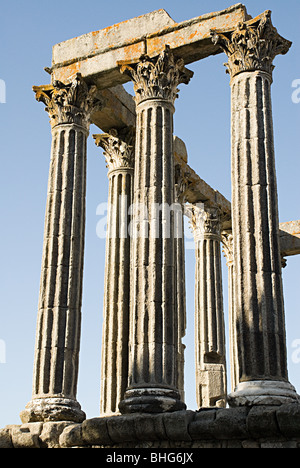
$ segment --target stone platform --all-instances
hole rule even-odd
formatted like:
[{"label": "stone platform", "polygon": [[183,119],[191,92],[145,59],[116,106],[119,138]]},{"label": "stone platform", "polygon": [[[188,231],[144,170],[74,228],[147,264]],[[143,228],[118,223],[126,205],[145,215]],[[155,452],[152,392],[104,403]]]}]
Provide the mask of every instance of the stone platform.
[{"label": "stone platform", "polygon": [[145,448],[186,448],[190,449],[207,448],[300,448],[300,404],[289,404],[278,406],[262,406],[247,408],[214,409],[210,408],[197,411],[183,411],[171,413],[151,414],[137,414],[122,416],[101,417],[86,420],[81,425],[68,422],[53,422],[37,423],[9,426],[0,431],[0,448]]}]

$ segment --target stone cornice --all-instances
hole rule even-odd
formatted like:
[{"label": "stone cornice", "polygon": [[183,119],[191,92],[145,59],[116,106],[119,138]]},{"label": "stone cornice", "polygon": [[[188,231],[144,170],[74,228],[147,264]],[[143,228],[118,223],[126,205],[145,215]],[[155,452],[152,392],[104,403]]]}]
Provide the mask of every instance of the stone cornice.
[{"label": "stone cornice", "polygon": [[137,104],[149,99],[161,99],[166,100],[174,104],[175,100],[178,96],[179,91],[177,86],[182,83],[188,84],[194,73],[185,68],[183,59],[176,60],[169,46],[166,45],[164,50],[155,58],[151,58],[146,55],[142,55],[139,62],[134,65],[124,63],[120,63],[120,69],[121,73],[127,74],[134,83],[135,99]]},{"label": "stone cornice", "polygon": [[109,171],[122,168],[133,169],[134,165],[134,139],[135,133],[134,128],[130,127],[120,131],[112,128],[109,133],[99,134],[93,135],[96,145],[102,147],[104,151],[104,154]]},{"label": "stone cornice", "polygon": [[88,86],[83,79],[79,72],[70,84],[65,84],[59,81],[54,81],[52,85],[37,86],[33,86],[37,101],[42,102],[46,105],[45,109],[48,113],[50,117],[50,122],[52,127],[61,124],[76,124],[81,126],[88,127],[90,123],[90,118],[93,111],[101,109],[102,103],[97,96],[97,90],[96,86]]},{"label": "stone cornice", "polygon": [[228,31],[212,30],[211,35],[213,43],[220,46],[227,55],[229,59],[226,64],[228,73],[233,77],[239,73],[246,71],[262,71],[271,74],[274,68],[273,61],[278,54],[286,54],[291,47],[292,43],[279,35],[276,28],[272,25],[271,18],[271,11],[268,10],[261,15],[249,21],[239,23],[236,29]]}]

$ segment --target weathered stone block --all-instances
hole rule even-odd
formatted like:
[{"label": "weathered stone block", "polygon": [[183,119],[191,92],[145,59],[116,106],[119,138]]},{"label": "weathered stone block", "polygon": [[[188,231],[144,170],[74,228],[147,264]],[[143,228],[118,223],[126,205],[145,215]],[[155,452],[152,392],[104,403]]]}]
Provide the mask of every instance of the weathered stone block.
[{"label": "weathered stone block", "polygon": [[193,440],[209,440],[214,439],[213,431],[213,427],[216,416],[216,409],[204,409],[206,410],[201,410],[195,414],[195,418],[189,425],[189,434]]},{"label": "weathered stone block", "polygon": [[285,223],[280,223],[280,228],[281,252],[283,256],[296,255],[300,254],[300,220],[296,220],[298,221],[293,221]]},{"label": "weathered stone block", "polygon": [[119,416],[108,418],[107,422],[108,432],[109,436],[114,443],[129,442],[133,441],[137,439],[135,434],[134,421],[135,418],[134,415],[128,415],[124,416]]},{"label": "weathered stone block", "polygon": [[0,449],[3,448],[13,448],[12,439],[10,434],[10,430],[7,428],[0,430]]},{"label": "weathered stone block", "polygon": [[244,439],[248,437],[248,433],[247,429],[246,420],[248,412],[248,408],[234,408],[230,409],[221,409],[216,412],[216,418],[213,425],[213,429],[214,437],[221,440],[224,439],[238,439],[236,440]]},{"label": "weathered stone block", "polygon": [[120,74],[118,63],[122,62],[137,63],[142,55],[147,53],[150,57],[155,57],[164,49],[166,44],[170,45],[178,57],[184,57],[187,64],[221,52],[221,48],[210,41],[210,32],[212,28],[233,28],[240,22],[248,18],[244,5],[239,4],[217,13],[211,13],[180,23],[175,23],[163,9],[118,24],[108,28],[83,35],[58,44],[53,47],[52,70],[52,79],[67,82],[79,71],[84,78],[92,78],[97,84],[100,89],[109,88],[128,81],[128,76]]},{"label": "weathered stone block", "polygon": [[167,439],[167,436],[164,422],[164,418],[163,414],[136,414],[134,420],[134,428],[136,436],[139,440],[154,441],[162,440]]},{"label": "weathered stone block", "polygon": [[12,441],[14,448],[41,448],[39,437],[42,431],[43,425],[42,423],[31,423],[27,424],[23,424],[22,426],[17,426],[13,427],[11,433],[12,437]]},{"label": "weathered stone block", "polygon": [[276,417],[276,411],[277,407],[270,407],[258,406],[251,409],[248,415],[247,422],[247,427],[250,434],[254,439],[258,439],[262,438],[279,436],[279,432]]},{"label": "weathered stone block", "polygon": [[89,56],[98,53],[103,53],[113,45],[116,48],[123,47],[124,44],[136,41],[140,36],[143,37],[146,31],[151,34],[161,29],[176,24],[165,10],[161,9],[156,11],[125,21],[101,30],[85,34],[58,44],[53,47],[53,64],[70,61],[77,57]]},{"label": "weathered stone block", "polygon": [[42,447],[49,448],[60,448],[60,444],[59,439],[64,430],[71,425],[73,426],[73,423],[65,422],[48,422],[43,424],[42,433],[41,431],[40,439]]},{"label": "weathered stone block", "polygon": [[82,435],[83,439],[87,444],[92,445],[109,445],[113,443],[109,435],[107,425],[108,418],[94,418],[84,421],[82,424]]},{"label": "weathered stone block", "polygon": [[180,57],[184,56],[186,65],[196,60],[200,60],[206,56],[215,54],[220,51],[212,49],[209,39],[211,29],[220,28],[230,28],[235,22],[244,21],[247,17],[247,13],[245,8],[242,4],[238,4],[219,12],[205,14],[197,18],[177,24],[173,27],[165,28],[164,34],[159,34],[155,33],[151,34],[147,37],[147,53],[151,56],[162,51],[167,43],[173,49],[177,49],[175,54]]},{"label": "weathered stone block", "polygon": [[72,424],[65,429],[61,435],[59,439],[59,443],[62,448],[74,447],[78,447],[86,445],[85,444],[83,440],[82,433],[82,425],[80,424]]},{"label": "weathered stone block", "polygon": [[93,113],[91,118],[93,123],[105,132],[109,132],[112,128],[117,129],[127,127],[135,127],[136,123],[135,103],[132,96],[126,92],[122,85],[111,88],[102,90],[100,95],[103,102],[103,108],[97,110]]},{"label": "weathered stone block", "polygon": [[300,436],[300,404],[292,404],[288,405],[284,405],[277,409],[276,414],[278,425],[281,432],[285,437],[292,438],[292,437],[299,438]]},{"label": "weathered stone block", "polygon": [[190,441],[192,440],[188,430],[189,424],[193,421],[195,414],[193,411],[179,411],[181,412],[167,413],[163,416],[163,420],[166,430],[167,438],[173,441]]}]

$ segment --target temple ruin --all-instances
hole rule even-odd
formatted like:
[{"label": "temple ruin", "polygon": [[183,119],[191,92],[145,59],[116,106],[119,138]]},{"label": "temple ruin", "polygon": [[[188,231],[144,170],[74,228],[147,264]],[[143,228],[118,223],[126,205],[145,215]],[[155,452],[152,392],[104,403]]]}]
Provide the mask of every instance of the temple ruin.
[{"label": "temple ruin", "polygon": [[[272,24],[270,10],[252,19],[240,3],[220,12],[208,14],[177,24],[163,9],[53,46],[51,84],[33,87],[36,99],[45,105],[50,119],[52,142],[35,351],[32,399],[21,412],[21,426],[9,426],[0,431],[0,447],[60,448],[65,447],[151,448],[295,447],[300,446],[300,399],[288,377],[282,271],[286,257],[300,254],[300,221],[279,224],[275,163],[271,90],[274,57],[288,53],[292,43],[280,36]],[[103,149],[109,177],[109,210],[106,248],[100,413],[88,420],[76,397],[79,359],[84,248],[87,141],[91,122],[100,129],[93,137],[96,145]],[[187,85],[193,77],[189,64],[220,53],[227,54],[231,90],[232,202],[201,179],[189,165],[184,142],[173,134],[173,116],[180,85]],[[195,338],[197,411],[188,410],[184,401],[184,346],[182,342],[186,329],[184,215],[188,218],[194,234],[196,259],[195,286]],[[227,259],[229,284],[230,367],[226,356],[221,261],[222,250]],[[134,86],[134,98],[126,92],[122,85],[131,80]],[[227,391],[227,374],[229,370],[233,392]]]}]

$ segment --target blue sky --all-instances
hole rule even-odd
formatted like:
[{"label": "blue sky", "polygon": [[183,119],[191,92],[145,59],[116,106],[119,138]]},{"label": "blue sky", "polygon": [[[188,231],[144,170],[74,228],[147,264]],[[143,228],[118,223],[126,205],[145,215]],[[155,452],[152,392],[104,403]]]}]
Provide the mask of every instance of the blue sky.
[{"label": "blue sky", "polygon": [[[49,77],[42,68],[51,65],[52,46],[57,43],[99,29],[163,7],[177,23],[210,12],[224,9],[232,4],[227,0],[172,0],[130,1],[116,0],[112,2],[90,0],[84,3],[77,0],[53,0],[47,7],[36,0],[23,1],[13,0],[1,4],[0,51],[0,79],[6,84],[6,103],[0,103],[1,136],[0,141],[1,168],[0,177],[1,229],[0,258],[0,364],[0,428],[8,424],[20,424],[19,413],[31,398],[32,374],[38,297],[51,137],[48,118],[43,105],[35,102],[32,85],[49,84]],[[175,133],[186,142],[191,167],[212,186],[230,199],[230,93],[229,78],[223,66],[227,56],[222,54],[188,66],[196,73],[188,86],[181,85],[180,98],[176,101]],[[272,19],[280,34],[294,42],[288,55],[275,58],[274,84],[272,88],[280,217],[281,222],[300,219],[299,207],[300,191],[299,177],[300,169],[299,147],[300,105],[292,102],[292,83],[300,77],[299,61],[300,53],[300,0],[248,0],[246,4],[248,11],[253,17],[268,9],[273,11]],[[105,240],[97,238],[96,227],[100,217],[96,214],[97,206],[107,200],[108,181],[104,158],[90,136],[88,145],[87,217],[82,329],[78,399],[89,418],[99,415],[100,370]],[[290,258],[283,273],[286,311],[288,355],[290,380],[300,393],[300,367],[299,358],[300,322],[299,308],[300,300],[300,258]],[[193,324],[194,304],[194,252],[190,249],[186,254],[188,328],[186,340],[186,393],[189,409],[195,409]],[[224,261],[224,303],[227,316],[227,273]],[[98,131],[92,125],[91,134]]]}]

